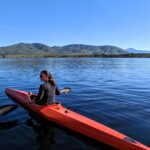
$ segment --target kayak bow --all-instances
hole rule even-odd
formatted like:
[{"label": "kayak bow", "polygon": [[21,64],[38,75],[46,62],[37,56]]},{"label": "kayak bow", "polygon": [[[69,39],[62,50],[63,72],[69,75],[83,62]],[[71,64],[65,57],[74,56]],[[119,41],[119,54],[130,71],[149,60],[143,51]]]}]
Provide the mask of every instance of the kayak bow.
[{"label": "kayak bow", "polygon": [[70,110],[65,108],[59,103],[58,103],[51,105],[44,105],[40,106],[32,102],[31,101],[27,92],[22,91],[14,89],[8,89],[10,88],[6,89],[6,93],[14,99],[15,99],[17,103],[18,103],[24,107],[31,110],[35,112],[41,116],[60,125],[61,125],[70,129],[84,135],[96,140],[107,144],[122,150],[150,150],[150,148],[142,144],[135,140],[131,139],[131,138],[112,129],[106,126],[86,117]]}]

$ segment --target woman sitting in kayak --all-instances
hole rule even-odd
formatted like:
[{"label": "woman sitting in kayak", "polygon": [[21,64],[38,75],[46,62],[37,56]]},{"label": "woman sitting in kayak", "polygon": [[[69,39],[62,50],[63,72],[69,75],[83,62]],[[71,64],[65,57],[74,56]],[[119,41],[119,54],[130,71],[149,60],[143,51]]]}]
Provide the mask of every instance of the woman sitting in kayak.
[{"label": "woman sitting in kayak", "polygon": [[60,93],[60,92],[57,87],[55,82],[51,74],[47,70],[43,70],[42,72],[41,70],[40,77],[41,81],[44,81],[44,83],[40,85],[39,90],[39,91],[38,95],[34,98],[33,99],[35,102],[36,103],[40,105],[45,105],[54,104],[55,102],[55,95],[59,95]]}]

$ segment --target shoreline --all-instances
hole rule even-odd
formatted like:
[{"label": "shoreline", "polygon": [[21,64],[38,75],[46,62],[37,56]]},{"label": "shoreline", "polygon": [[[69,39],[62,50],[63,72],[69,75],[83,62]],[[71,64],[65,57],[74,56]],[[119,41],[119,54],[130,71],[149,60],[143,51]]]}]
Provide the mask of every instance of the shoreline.
[{"label": "shoreline", "polygon": [[32,55],[28,54],[12,54],[4,55],[0,55],[0,58],[150,58],[150,54],[137,54],[131,53],[129,54],[30,54]]}]

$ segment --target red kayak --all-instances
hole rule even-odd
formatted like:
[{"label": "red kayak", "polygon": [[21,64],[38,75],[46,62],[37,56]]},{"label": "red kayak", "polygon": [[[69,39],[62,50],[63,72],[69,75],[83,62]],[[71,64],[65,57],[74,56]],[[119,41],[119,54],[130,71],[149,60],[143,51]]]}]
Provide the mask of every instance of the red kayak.
[{"label": "red kayak", "polygon": [[150,148],[142,144],[135,140],[131,139],[131,138],[112,129],[104,125],[86,117],[70,110],[65,108],[59,103],[58,103],[51,105],[44,105],[40,106],[32,102],[28,93],[26,92],[14,89],[6,89],[6,93],[14,99],[18,103],[24,107],[35,112],[41,116],[60,125],[61,125],[70,129],[86,136],[96,140],[107,144],[119,149],[124,150],[150,150]]}]

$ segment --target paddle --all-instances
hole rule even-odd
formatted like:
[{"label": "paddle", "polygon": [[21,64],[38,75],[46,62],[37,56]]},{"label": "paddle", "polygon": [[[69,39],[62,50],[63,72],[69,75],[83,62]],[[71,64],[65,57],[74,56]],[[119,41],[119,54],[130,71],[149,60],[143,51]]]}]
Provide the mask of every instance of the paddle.
[{"label": "paddle", "polygon": [[69,87],[65,87],[59,91],[61,92],[59,93],[63,93],[67,94],[71,92],[71,88]]},{"label": "paddle", "polygon": [[8,105],[0,106],[0,116],[4,115],[14,110],[18,107],[16,104],[10,104]]}]

